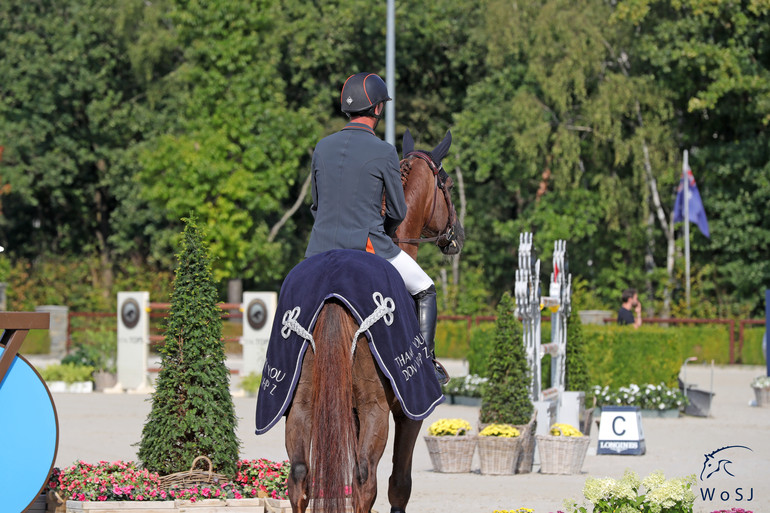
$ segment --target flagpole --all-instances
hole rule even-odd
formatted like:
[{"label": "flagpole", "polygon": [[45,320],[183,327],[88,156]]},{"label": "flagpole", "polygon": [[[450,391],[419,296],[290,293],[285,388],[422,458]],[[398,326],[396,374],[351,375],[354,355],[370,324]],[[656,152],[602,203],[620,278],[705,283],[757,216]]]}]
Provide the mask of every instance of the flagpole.
[{"label": "flagpole", "polygon": [[690,197],[688,172],[689,168],[688,159],[688,151],[684,150],[682,171],[683,181],[683,203],[684,233],[685,255],[685,269],[686,291],[686,303],[688,314],[689,315],[691,300],[690,271],[690,242],[689,227],[690,223],[689,212],[689,197]]},{"label": "flagpole", "polygon": [[395,0],[388,0],[387,5],[387,16],[386,55],[386,86],[389,94],[392,100],[385,110],[386,126],[385,140],[390,144],[395,146],[395,101],[396,97],[395,84],[395,46],[396,42],[395,27]]}]

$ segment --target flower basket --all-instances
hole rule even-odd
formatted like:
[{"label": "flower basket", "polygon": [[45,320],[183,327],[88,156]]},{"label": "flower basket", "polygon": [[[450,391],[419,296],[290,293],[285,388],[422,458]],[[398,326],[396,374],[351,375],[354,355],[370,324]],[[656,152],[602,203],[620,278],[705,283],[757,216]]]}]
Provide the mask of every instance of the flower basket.
[{"label": "flower basket", "polygon": [[480,470],[481,474],[490,475],[511,475],[515,473],[521,446],[522,436],[514,437],[477,436],[477,440],[480,460]]},{"label": "flower basket", "polygon": [[516,473],[531,473],[534,460],[534,453],[536,442],[535,438],[536,424],[536,415],[535,413],[528,424],[514,427],[520,430],[521,446],[516,467]]},{"label": "flower basket", "polygon": [[544,474],[577,474],[581,470],[590,441],[589,437],[583,436],[579,437],[565,436],[541,435],[536,435],[538,450],[541,465],[540,472]]},{"label": "flower basket", "polygon": [[[215,485],[226,480],[226,476],[213,472],[213,465],[210,459],[205,456],[199,456],[194,459],[189,471],[179,472],[160,477],[160,487],[168,491],[171,487],[190,488],[194,486],[211,485]],[[196,470],[195,467],[199,461],[204,461],[208,465],[208,470]]]},{"label": "flower basket", "polygon": [[65,501],[56,491],[48,489],[46,497],[46,513],[66,513],[66,506]]},{"label": "flower basket", "polygon": [[756,400],[756,406],[765,406],[770,405],[770,387],[752,387],[754,391]]},{"label": "flower basket", "polygon": [[433,467],[434,472],[451,473],[457,473],[470,472],[472,460],[477,441],[475,436],[467,435],[460,436],[426,436],[424,437]]},{"label": "flower basket", "polygon": [[[520,442],[520,449],[517,456],[517,460],[515,464],[515,473],[520,474],[531,473],[534,460],[534,452],[536,444],[535,437],[536,425],[536,412],[532,417],[528,424],[522,425],[512,425],[521,432],[519,436]],[[481,431],[490,424],[488,423],[479,423],[478,430]]]}]

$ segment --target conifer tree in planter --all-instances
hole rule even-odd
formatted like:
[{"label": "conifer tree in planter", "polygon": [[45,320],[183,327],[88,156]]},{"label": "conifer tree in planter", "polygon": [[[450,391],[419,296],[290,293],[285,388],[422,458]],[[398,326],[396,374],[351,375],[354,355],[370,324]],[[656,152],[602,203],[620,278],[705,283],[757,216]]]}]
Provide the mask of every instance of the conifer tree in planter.
[{"label": "conifer tree in planter", "polygon": [[222,332],[221,310],[217,305],[217,291],[213,283],[209,257],[195,220],[191,218],[185,221],[171,301],[171,307],[166,326],[164,346],[160,350],[162,358],[151,410],[144,426],[138,452],[138,458],[145,468],[163,475],[189,470],[194,458],[202,454],[211,459],[215,472],[234,476],[239,455],[240,443],[235,434],[236,419],[229,387],[229,372],[225,365],[225,350],[221,340]]},{"label": "conifer tree in planter", "polygon": [[514,312],[514,303],[510,293],[506,291],[497,308],[497,317],[494,340],[488,363],[487,381],[482,389],[482,403],[480,414],[480,423],[501,423],[517,425],[527,424],[530,420],[534,409],[531,401],[529,388],[531,377],[531,371],[528,365],[522,338],[522,329]]},{"label": "conifer tree in planter", "polygon": [[590,388],[588,370],[585,355],[586,350],[585,341],[582,328],[582,322],[579,315],[577,315],[577,310],[573,308],[573,314],[567,319],[567,337],[565,371],[565,390],[572,391],[584,391],[588,396]]}]

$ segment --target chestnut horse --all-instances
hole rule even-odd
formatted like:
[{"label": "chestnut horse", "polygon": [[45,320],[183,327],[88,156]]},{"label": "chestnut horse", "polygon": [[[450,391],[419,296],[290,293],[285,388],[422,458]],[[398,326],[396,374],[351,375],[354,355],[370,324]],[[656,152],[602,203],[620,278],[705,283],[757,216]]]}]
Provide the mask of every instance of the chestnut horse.
[{"label": "chestnut horse", "polygon": [[[392,513],[404,513],[411,493],[411,470],[413,449],[423,422],[406,417],[387,379],[381,371],[371,353],[365,335],[361,334],[351,361],[351,344],[359,325],[341,301],[329,299],[323,307],[312,333],[316,351],[307,351],[302,362],[301,373],[286,421],[285,441],[291,467],[288,483],[288,493],[293,513],[305,513],[309,500],[322,498],[324,513],[342,513],[345,509],[345,496],[351,497],[354,513],[370,513],[377,495],[377,467],[388,440],[389,412],[393,415],[395,426],[393,466],[389,481],[388,496]],[[459,254],[464,240],[464,232],[451,201],[452,180],[443,170],[440,163],[451,145],[451,133],[432,152],[414,151],[414,143],[408,130],[404,137],[404,158],[400,166],[408,210],[394,240],[416,260],[418,241],[432,241],[446,254]]]}]

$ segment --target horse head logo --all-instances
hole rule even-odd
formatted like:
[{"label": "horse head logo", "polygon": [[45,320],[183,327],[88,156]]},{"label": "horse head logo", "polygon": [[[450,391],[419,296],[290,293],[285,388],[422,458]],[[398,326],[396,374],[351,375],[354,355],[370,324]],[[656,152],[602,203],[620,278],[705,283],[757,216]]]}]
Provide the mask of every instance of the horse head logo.
[{"label": "horse head logo", "polygon": [[705,459],[702,470],[700,474],[700,480],[708,479],[712,475],[718,471],[723,470],[727,474],[734,477],[734,474],[728,470],[727,465],[733,463],[731,459],[728,459],[730,452],[724,455],[719,453],[729,449],[743,448],[752,451],[748,446],[736,445],[723,447],[704,455]]}]

